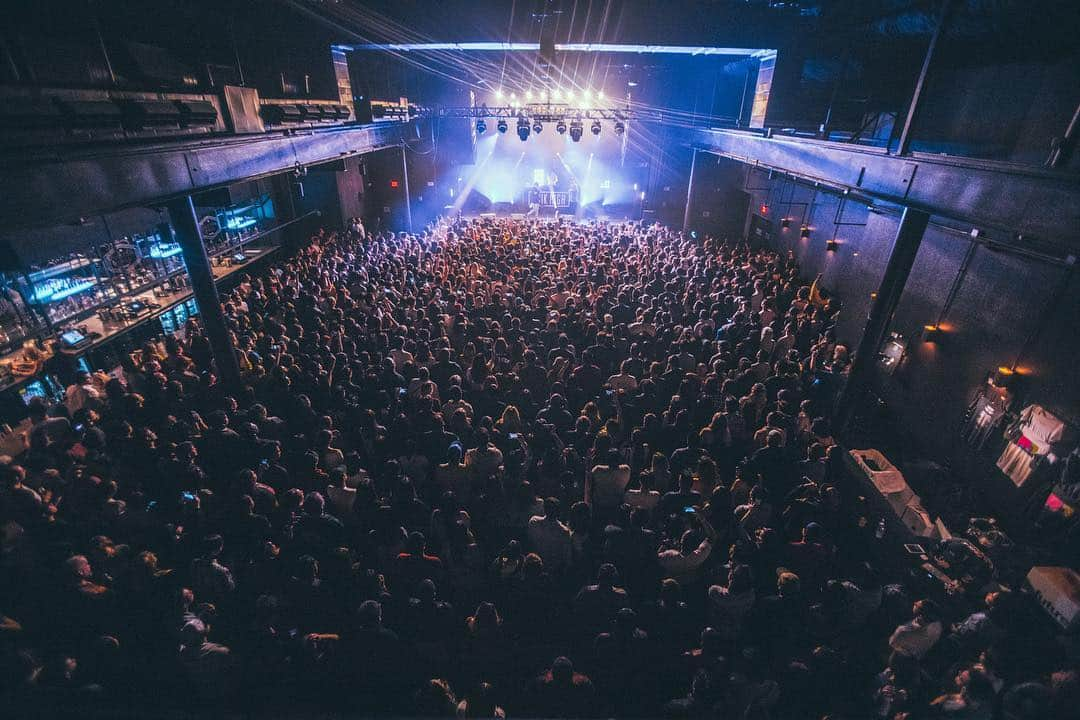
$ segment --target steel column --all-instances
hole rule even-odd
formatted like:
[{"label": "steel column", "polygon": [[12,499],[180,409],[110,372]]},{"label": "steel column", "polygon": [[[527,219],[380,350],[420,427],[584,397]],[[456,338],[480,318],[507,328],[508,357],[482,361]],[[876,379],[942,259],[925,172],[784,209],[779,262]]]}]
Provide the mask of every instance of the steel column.
[{"label": "steel column", "polygon": [[940,38],[948,24],[956,4],[954,0],[943,0],[942,8],[939,19],[929,43],[921,70],[916,82],[897,148],[896,155],[908,155],[912,129],[920,107],[920,103],[937,44]]},{"label": "steel column", "polygon": [[405,200],[406,220],[407,232],[413,232],[413,224],[411,206],[411,200],[408,175],[407,152],[407,147],[403,142],[401,146],[402,174],[403,174],[402,185]]},{"label": "steel column", "polygon": [[240,379],[240,372],[233,344],[227,327],[213,274],[203,241],[194,205],[191,196],[171,200],[167,205],[172,225],[179,243],[208,340],[216,363],[218,379],[227,386],[238,387]]},{"label": "steel column", "polygon": [[879,351],[909,276],[930,218],[926,212],[909,207],[904,209],[886,268],[870,311],[866,325],[853,360],[847,382],[838,401],[836,414],[839,429],[843,429],[850,423],[856,403],[861,399],[872,378]]},{"label": "steel column", "polygon": [[1062,138],[1055,138],[1053,147],[1045,166],[1051,168],[1058,168],[1067,165],[1076,144],[1076,138],[1080,124],[1080,105],[1078,105]]},{"label": "steel column", "polygon": [[684,233],[688,232],[690,223],[692,200],[697,159],[699,152],[695,147],[692,151],[692,159],[689,177],[686,204],[684,212],[684,220],[682,229]]}]

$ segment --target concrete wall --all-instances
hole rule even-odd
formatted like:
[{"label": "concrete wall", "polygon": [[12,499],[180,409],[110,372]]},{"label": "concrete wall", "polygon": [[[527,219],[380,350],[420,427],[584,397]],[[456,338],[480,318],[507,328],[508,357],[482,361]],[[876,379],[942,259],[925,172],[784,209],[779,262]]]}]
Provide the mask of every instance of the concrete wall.
[{"label": "concrete wall", "polygon": [[[1019,396],[1021,406],[1035,401],[1067,419],[1080,418],[1080,280],[1073,268],[978,246],[941,325],[946,331],[941,343],[924,343],[921,338],[923,325],[936,323],[972,239],[965,235],[934,225],[927,231],[891,327],[909,339],[907,360],[883,386],[883,395],[921,447],[933,456],[947,456],[956,443],[958,427],[969,400],[988,372],[999,366],[1011,366],[1018,356],[1024,377]],[[900,218],[847,201],[840,222],[866,225],[835,225],[840,196],[800,185],[795,186],[744,167],[745,185],[751,193],[750,212],[759,215],[764,204],[773,229],[771,245],[781,251],[792,250],[809,278],[821,273],[824,286],[840,296],[845,306],[838,332],[853,347],[861,334],[872,298],[886,265]],[[799,223],[811,200],[814,206],[806,221],[811,230],[809,239],[799,238]],[[835,235],[840,244],[837,252],[826,252],[826,242]],[[778,223],[785,215],[793,218],[789,229],[781,230]]]}]

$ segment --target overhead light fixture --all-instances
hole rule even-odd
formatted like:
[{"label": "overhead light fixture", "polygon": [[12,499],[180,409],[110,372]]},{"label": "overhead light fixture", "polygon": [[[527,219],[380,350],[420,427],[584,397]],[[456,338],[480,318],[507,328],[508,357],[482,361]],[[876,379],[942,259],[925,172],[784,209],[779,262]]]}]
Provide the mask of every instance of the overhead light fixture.
[{"label": "overhead light fixture", "polygon": [[829,239],[826,244],[826,248],[827,252],[835,252],[839,250],[839,242],[834,239]]},{"label": "overhead light fixture", "polygon": [[483,135],[486,131],[487,127],[484,119],[477,120],[475,128],[478,135]]},{"label": "overhead light fixture", "polygon": [[806,225],[802,225],[800,231],[800,237],[804,239],[808,238],[810,235],[810,228]]},{"label": "overhead light fixture", "polygon": [[556,129],[557,133],[561,135],[567,133],[567,126],[565,120],[559,119],[556,125]]},{"label": "overhead light fixture", "polygon": [[780,222],[780,228],[787,230],[790,226],[790,218],[782,218]]},{"label": "overhead light fixture", "polygon": [[613,124],[613,129],[616,135],[620,136],[624,134],[626,129],[624,122],[622,120],[618,120]]},{"label": "overhead light fixture", "polygon": [[517,133],[520,140],[524,142],[528,139],[531,130],[529,121],[523,117],[519,117],[517,123]]},{"label": "overhead light fixture", "polygon": [[579,142],[583,135],[583,126],[580,120],[575,119],[571,121],[569,129],[570,138],[574,142]]},{"label": "overhead light fixture", "polygon": [[594,120],[591,126],[591,131],[594,136],[598,136],[601,132],[602,128],[600,120]]},{"label": "overhead light fixture", "polygon": [[497,128],[498,132],[503,134],[507,132],[508,128],[508,125],[505,119],[499,119],[497,124]]},{"label": "overhead light fixture", "polygon": [[538,119],[533,122],[532,130],[535,134],[539,134],[543,131],[543,126],[540,120]]}]

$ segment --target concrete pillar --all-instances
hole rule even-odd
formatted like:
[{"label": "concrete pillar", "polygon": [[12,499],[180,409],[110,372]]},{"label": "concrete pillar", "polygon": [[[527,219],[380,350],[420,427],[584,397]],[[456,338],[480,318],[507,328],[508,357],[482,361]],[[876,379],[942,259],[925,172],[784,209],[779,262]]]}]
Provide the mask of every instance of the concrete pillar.
[{"label": "concrete pillar", "polygon": [[881,347],[909,276],[930,218],[928,213],[908,207],[904,210],[887,265],[869,314],[867,322],[853,360],[846,384],[837,403],[837,429],[842,430],[850,423],[857,403],[862,399],[871,381]]},{"label": "concrete pillar", "polygon": [[180,245],[204,328],[214,356],[218,378],[227,386],[239,386],[240,372],[234,347],[231,341],[214,278],[202,238],[194,205],[191,197],[187,196],[169,201],[168,209],[175,235]]}]

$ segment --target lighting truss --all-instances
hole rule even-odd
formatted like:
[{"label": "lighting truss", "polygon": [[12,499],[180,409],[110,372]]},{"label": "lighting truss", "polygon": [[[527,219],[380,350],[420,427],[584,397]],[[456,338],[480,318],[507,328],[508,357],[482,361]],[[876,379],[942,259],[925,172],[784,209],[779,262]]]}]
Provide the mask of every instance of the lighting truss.
[{"label": "lighting truss", "polygon": [[642,118],[643,112],[622,108],[579,108],[561,104],[535,103],[519,106],[490,106],[484,105],[457,107],[442,107],[430,109],[426,115],[442,118],[496,118],[515,119],[523,117],[544,123],[562,120],[571,121],[575,120],[582,121],[604,120],[625,122],[629,120]]}]

